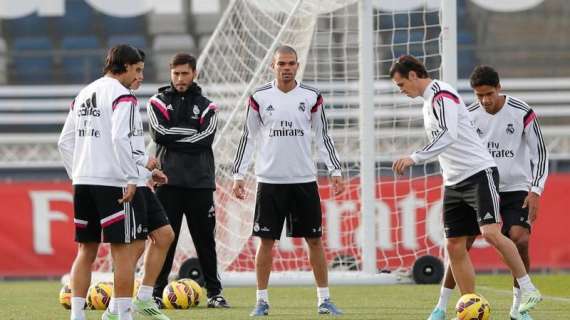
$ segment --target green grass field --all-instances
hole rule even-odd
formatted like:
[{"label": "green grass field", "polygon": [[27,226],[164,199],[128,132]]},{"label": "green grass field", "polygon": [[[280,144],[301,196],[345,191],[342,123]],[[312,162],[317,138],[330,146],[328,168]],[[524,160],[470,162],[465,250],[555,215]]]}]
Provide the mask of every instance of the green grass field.
[{"label": "green grass field", "polygon": [[[388,286],[339,286],[331,288],[332,299],[346,312],[342,319],[372,319],[409,320],[426,319],[437,299],[440,286],[432,285],[392,285]],[[41,320],[60,319],[69,319],[69,312],[58,304],[58,293],[61,287],[58,281],[0,281],[0,301],[1,319],[35,319]],[[316,315],[316,293],[313,287],[278,287],[269,289],[271,306],[270,319],[316,319],[324,317]],[[546,298],[532,314],[536,320],[555,320],[570,319],[570,273],[560,275],[537,275],[532,278]],[[199,307],[188,310],[165,311],[173,319],[249,319],[248,315],[255,299],[255,288],[228,288],[223,292],[234,308],[223,310],[205,308],[203,299]],[[508,311],[511,301],[511,279],[505,275],[485,275],[478,277],[478,291],[490,301],[492,309],[492,320],[508,319]],[[101,311],[87,311],[89,320],[100,319]],[[459,297],[455,295],[451,300],[455,301]],[[452,319],[452,313],[448,311],[448,316]]]}]

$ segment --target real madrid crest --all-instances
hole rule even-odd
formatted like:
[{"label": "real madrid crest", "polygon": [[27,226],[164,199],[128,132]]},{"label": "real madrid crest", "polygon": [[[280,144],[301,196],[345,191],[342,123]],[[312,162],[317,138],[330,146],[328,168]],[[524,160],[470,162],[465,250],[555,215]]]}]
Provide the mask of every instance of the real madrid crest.
[{"label": "real madrid crest", "polygon": [[306,108],[305,109],[305,104],[304,102],[300,102],[300,103],[298,107],[299,111],[304,112]]},{"label": "real madrid crest", "polygon": [[193,110],[193,114],[192,119],[197,119],[199,114],[200,114],[200,110],[198,106],[196,105],[194,105]]}]

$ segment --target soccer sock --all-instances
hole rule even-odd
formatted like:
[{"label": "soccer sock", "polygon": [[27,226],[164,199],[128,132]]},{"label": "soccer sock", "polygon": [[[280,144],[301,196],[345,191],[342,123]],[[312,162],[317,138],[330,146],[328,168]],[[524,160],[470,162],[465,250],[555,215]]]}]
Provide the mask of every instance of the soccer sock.
[{"label": "soccer sock", "polygon": [[109,312],[113,314],[117,314],[118,312],[118,310],[116,302],[116,298],[114,297],[112,297],[109,303],[108,310]]},{"label": "soccer sock", "polygon": [[264,301],[268,303],[269,302],[268,297],[268,290],[266,289],[262,290],[258,290],[256,291],[256,295],[257,301]]},{"label": "soccer sock", "polygon": [[518,310],[521,300],[521,291],[519,288],[515,287],[513,287],[513,301],[512,310]]},{"label": "soccer sock", "polygon": [[85,319],[85,315],[84,308],[86,299],[85,298],[77,297],[72,297],[71,300],[71,319],[79,319],[77,320]]},{"label": "soccer sock", "polygon": [[521,291],[526,292],[533,291],[537,290],[535,286],[532,283],[530,278],[528,274],[524,276],[516,279],[520,287]]},{"label": "soccer sock", "polygon": [[452,289],[447,288],[443,286],[442,285],[440,292],[439,300],[437,305],[436,308],[438,308],[444,311],[446,311],[449,299],[454,290]]},{"label": "soccer sock", "polygon": [[132,309],[132,298],[128,297],[122,297],[120,298],[116,298],[116,302],[118,310],[119,318],[119,320],[132,320],[131,307]]},{"label": "soccer sock", "polygon": [[137,297],[140,300],[148,300],[152,299],[152,296],[154,288],[150,286],[142,285],[140,285],[138,290]]},{"label": "soccer sock", "polygon": [[325,300],[330,298],[330,292],[328,287],[317,287],[317,289],[318,305],[319,305],[325,301]]}]

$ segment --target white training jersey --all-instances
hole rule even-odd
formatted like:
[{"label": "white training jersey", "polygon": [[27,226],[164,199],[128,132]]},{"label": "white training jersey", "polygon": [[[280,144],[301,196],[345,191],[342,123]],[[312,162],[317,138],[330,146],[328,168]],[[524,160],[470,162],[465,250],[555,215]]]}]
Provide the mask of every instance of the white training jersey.
[{"label": "white training jersey", "polygon": [[74,184],[98,185],[123,187],[129,184],[136,184],[140,180],[138,166],[144,166],[146,162],[143,141],[142,153],[134,146],[132,138],[134,134],[142,134],[142,130],[138,133],[135,128],[135,117],[139,112],[137,99],[116,79],[105,76],[93,82],[81,90],[73,102],[59,139],[58,145],[67,172]]},{"label": "white training jersey", "polygon": [[302,183],[316,181],[317,172],[312,152],[313,131],[318,151],[321,159],[326,165],[331,176],[341,176],[341,165],[333,141],[327,131],[327,121],[325,115],[322,96],[318,90],[298,82],[294,89],[286,93],[278,89],[275,80],[259,88],[250,96],[247,108],[246,122],[236,155],[233,169],[234,179],[243,179],[254,153],[254,142],[257,148],[255,167],[255,172],[258,182],[280,184]]},{"label": "white training jersey", "polygon": [[477,134],[472,122],[468,111],[463,101],[457,92],[449,84],[434,79],[426,88],[423,95],[423,112],[424,126],[430,141],[425,147],[413,153],[411,157],[415,163],[421,163],[438,155],[445,186],[454,185],[482,170],[496,165],[480,137]]},{"label": "white training jersey", "polygon": [[525,102],[507,95],[503,107],[495,114],[489,114],[480,103],[476,102],[468,107],[478,134],[487,145],[488,150],[497,163],[500,177],[499,192],[518,191],[531,191],[540,195],[543,191],[548,172],[548,152],[542,136],[541,130],[535,113]]}]

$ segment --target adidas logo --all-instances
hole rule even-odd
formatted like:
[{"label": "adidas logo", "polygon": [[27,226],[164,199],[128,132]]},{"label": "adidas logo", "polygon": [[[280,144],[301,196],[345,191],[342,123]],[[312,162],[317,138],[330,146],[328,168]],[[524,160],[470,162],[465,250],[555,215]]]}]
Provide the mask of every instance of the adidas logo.
[{"label": "adidas logo", "polygon": [[268,111],[274,111],[275,110],[273,106],[272,105],[268,105],[270,106],[267,106],[265,110]]},{"label": "adidas logo", "polygon": [[168,104],[166,107],[167,110],[173,110],[173,108],[171,104]]},{"label": "adidas logo", "polygon": [[491,219],[493,219],[493,215],[491,215],[488,211],[484,217],[484,220]]}]

